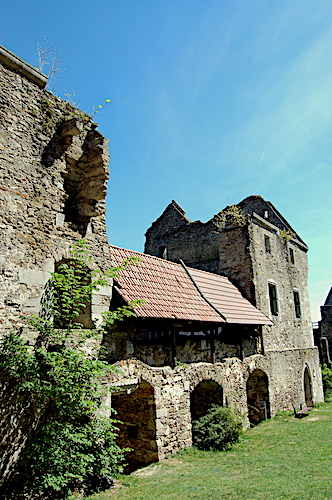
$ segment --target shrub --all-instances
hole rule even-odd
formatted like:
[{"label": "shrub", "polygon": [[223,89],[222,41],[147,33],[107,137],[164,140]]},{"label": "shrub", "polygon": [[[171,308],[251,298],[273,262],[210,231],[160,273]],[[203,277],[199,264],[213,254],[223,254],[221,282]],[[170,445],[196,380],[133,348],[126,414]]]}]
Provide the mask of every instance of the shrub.
[{"label": "shrub", "polygon": [[105,390],[102,381],[106,373],[114,369],[99,357],[103,351],[86,355],[85,342],[89,338],[101,339],[106,327],[116,319],[134,315],[130,306],[124,306],[107,313],[99,329],[83,330],[76,320],[91,298],[92,293],[100,286],[107,285],[107,277],[113,277],[132,261],[127,262],[117,268],[113,268],[104,273],[98,270],[91,271],[87,279],[85,274],[89,260],[86,243],[82,239],[70,249],[76,265],[62,264],[51,277],[51,291],[44,305],[50,319],[37,316],[30,318],[29,325],[35,329],[38,335],[35,344],[30,347],[18,332],[11,332],[0,339],[0,372],[3,382],[0,393],[2,399],[18,401],[17,408],[8,408],[15,423],[25,408],[31,413],[33,425],[27,431],[27,441],[8,483],[3,486],[8,499],[35,498],[52,499],[63,498],[75,491],[97,491],[112,484],[114,475],[122,471],[126,449],[120,449],[116,443],[117,428],[115,419],[103,418]]},{"label": "shrub", "polygon": [[213,405],[204,416],[193,422],[193,444],[198,448],[202,450],[222,450],[229,449],[236,442],[237,442],[242,430],[242,423],[240,418],[230,408]]},{"label": "shrub", "polygon": [[329,399],[332,398],[332,369],[328,368],[326,364],[323,364],[321,367],[322,377],[323,387],[325,399]]}]

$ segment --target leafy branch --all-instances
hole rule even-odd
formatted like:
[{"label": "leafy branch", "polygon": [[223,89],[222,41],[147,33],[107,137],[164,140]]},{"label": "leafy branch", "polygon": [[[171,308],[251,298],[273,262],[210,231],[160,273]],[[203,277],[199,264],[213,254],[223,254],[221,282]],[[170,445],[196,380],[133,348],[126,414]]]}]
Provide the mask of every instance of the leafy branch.
[{"label": "leafy branch", "polygon": [[39,333],[33,348],[18,333],[13,331],[0,340],[0,369],[4,381],[1,396],[6,412],[14,411],[10,402],[17,401],[33,420],[29,433],[28,441],[5,492],[8,499],[39,498],[52,499],[65,497],[77,490],[87,493],[112,485],[114,475],[121,471],[126,450],[120,449],[116,444],[116,420],[103,417],[103,412],[106,408],[104,402],[107,391],[101,382],[107,373],[114,369],[97,354],[87,356],[85,349],[87,339],[94,336],[100,339],[103,332],[116,320],[135,315],[133,308],[139,301],[103,314],[103,324],[97,329],[95,324],[92,330],[83,329],[78,318],[90,302],[93,293],[100,287],[108,284],[110,278],[118,276],[122,269],[138,263],[138,259],[127,259],[122,265],[103,272],[98,269],[90,270],[91,259],[88,246],[84,240],[79,240],[71,249],[70,259],[63,260],[52,274],[43,309],[49,308],[48,317],[34,316],[28,319],[29,326]]}]

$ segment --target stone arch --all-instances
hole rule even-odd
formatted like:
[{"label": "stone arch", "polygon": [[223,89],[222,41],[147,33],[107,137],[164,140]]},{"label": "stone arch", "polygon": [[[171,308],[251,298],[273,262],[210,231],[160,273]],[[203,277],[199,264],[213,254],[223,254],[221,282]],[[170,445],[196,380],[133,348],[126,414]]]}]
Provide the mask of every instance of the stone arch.
[{"label": "stone arch", "polygon": [[303,383],[304,401],[307,407],[311,407],[314,405],[313,400],[312,387],[311,376],[310,371],[308,365],[305,365],[303,375]]},{"label": "stone arch", "polygon": [[118,425],[119,431],[117,443],[120,447],[129,447],[133,450],[128,452],[126,458],[128,465],[125,472],[129,473],[139,467],[158,461],[158,454],[156,438],[156,412],[154,392],[153,386],[144,380],[142,380],[136,384],[124,386],[118,391],[112,394],[111,405],[113,412],[113,417],[122,422]]},{"label": "stone arch", "polygon": [[223,404],[223,390],[222,386],[218,383],[211,379],[205,380],[199,382],[191,393],[190,396],[190,406],[191,416],[192,420],[196,420],[206,414],[210,407],[214,404],[222,406]]},{"label": "stone arch", "polygon": [[257,425],[261,421],[270,418],[270,405],[269,396],[268,375],[260,369],[255,369],[250,375],[247,381],[246,387],[247,389],[247,396],[248,414],[249,420],[252,425]]}]

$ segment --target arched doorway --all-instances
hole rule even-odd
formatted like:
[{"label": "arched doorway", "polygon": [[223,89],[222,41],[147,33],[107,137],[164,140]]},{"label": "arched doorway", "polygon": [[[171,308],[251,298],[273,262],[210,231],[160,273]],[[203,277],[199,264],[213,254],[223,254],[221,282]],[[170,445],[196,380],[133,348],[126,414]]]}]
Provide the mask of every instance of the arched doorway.
[{"label": "arched doorway", "polygon": [[112,394],[112,401],[111,406],[117,413],[112,416],[123,423],[118,424],[119,432],[117,443],[121,448],[128,447],[133,449],[126,456],[128,465],[125,470],[126,473],[130,473],[137,468],[158,461],[158,456],[156,440],[156,413],[154,395],[154,389],[148,382],[142,381],[137,387],[131,388],[123,388],[123,391]]},{"label": "arched doorway", "polygon": [[304,393],[305,403],[307,407],[312,407],[313,405],[312,388],[310,372],[309,371],[308,366],[305,366],[303,381]]},{"label": "arched doorway", "polygon": [[190,404],[191,416],[192,420],[196,420],[202,416],[206,414],[209,409],[213,404],[223,406],[223,390],[221,385],[217,383],[212,380],[203,380],[198,384],[192,392],[190,398]]},{"label": "arched doorway", "polygon": [[266,374],[260,369],[255,369],[250,375],[247,382],[247,398],[248,412],[249,420],[252,425],[257,425],[261,421],[270,418],[270,409],[268,385],[268,378]]}]

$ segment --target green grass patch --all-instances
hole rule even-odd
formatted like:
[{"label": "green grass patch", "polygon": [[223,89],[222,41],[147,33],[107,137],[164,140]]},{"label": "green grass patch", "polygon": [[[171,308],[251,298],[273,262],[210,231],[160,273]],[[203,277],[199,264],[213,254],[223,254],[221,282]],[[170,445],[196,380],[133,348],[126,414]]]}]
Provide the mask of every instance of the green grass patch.
[{"label": "green grass patch", "polygon": [[285,413],[272,420],[264,422],[255,428],[247,431],[232,450],[216,452],[193,449],[183,451],[162,463],[154,464],[131,475],[121,477],[122,487],[88,497],[92,500],[222,500],[332,500],[332,477],[331,472],[332,460],[332,404],[328,403],[312,410],[307,418],[299,420]]}]

